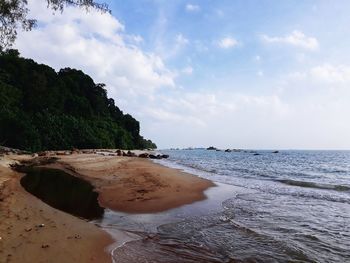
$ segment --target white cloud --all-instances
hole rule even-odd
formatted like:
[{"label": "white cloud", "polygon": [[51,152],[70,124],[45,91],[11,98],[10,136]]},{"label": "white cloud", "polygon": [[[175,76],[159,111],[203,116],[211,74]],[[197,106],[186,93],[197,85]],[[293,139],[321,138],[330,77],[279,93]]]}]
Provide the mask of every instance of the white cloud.
[{"label": "white cloud", "polygon": [[232,48],[238,45],[239,43],[235,38],[229,37],[226,37],[222,38],[222,39],[218,41],[218,45],[220,48],[227,49]]},{"label": "white cloud", "polygon": [[[350,95],[350,65],[323,64],[289,75],[283,85],[265,76],[255,89],[252,85],[232,76],[231,81],[210,83],[210,74],[215,75],[215,71],[208,74],[205,88],[195,87],[180,89],[176,84],[176,74],[193,74],[193,68],[189,66],[184,68],[169,70],[163,59],[153,52],[145,52],[137,44],[142,42],[141,36],[127,34],[127,28],[114,17],[108,14],[101,15],[91,11],[87,14],[82,10],[70,8],[53,16],[47,11],[45,1],[30,1],[33,17],[39,17],[40,26],[30,32],[19,33],[17,46],[23,55],[58,69],[65,66],[81,69],[96,80],[107,84],[108,95],[114,98],[121,109],[133,115],[140,121],[143,135],[153,140],[161,147],[206,146],[254,148],[316,148],[350,148],[348,117],[350,113],[349,99]],[[171,49],[166,44],[164,51],[175,55],[183,49],[191,45],[199,51],[208,51],[208,43],[188,39],[181,34],[171,36]],[[298,46],[307,49],[312,49],[319,44],[304,35],[291,34],[292,37],[273,38],[267,37],[267,41]],[[227,49],[241,45],[233,38],[225,38],[213,44]],[[328,86],[345,87],[334,89],[323,88]],[[256,73],[261,76],[263,72],[256,68]],[[261,56],[256,56],[254,61],[261,61]],[[185,61],[186,65],[192,65],[192,61]],[[203,76],[198,69],[198,77]]]},{"label": "white cloud", "polygon": [[150,95],[157,89],[165,87],[173,87],[175,74],[166,68],[161,58],[154,54],[144,52],[136,46],[127,44],[129,42],[138,43],[142,41],[141,37],[125,33],[124,25],[119,22],[116,18],[109,14],[102,14],[94,10],[87,11],[80,9],[67,7],[64,12],[53,15],[48,11],[45,3],[38,0],[33,0],[29,2],[32,17],[38,18],[39,27],[30,32],[21,32],[18,36],[16,46],[24,56],[31,57],[39,62],[48,64],[56,69],[64,67],[72,67],[84,70],[88,74],[92,76],[97,82],[107,83],[110,95],[116,95],[120,97],[124,94],[135,95],[145,94]]},{"label": "white cloud", "polygon": [[324,64],[319,66],[313,67],[310,71],[310,75],[315,79],[328,83],[346,83],[350,84],[350,66],[340,65],[339,65]]},{"label": "white cloud", "polygon": [[139,44],[145,41],[144,40],[140,35],[130,35],[126,38],[131,42],[134,43]]},{"label": "white cloud", "polygon": [[[295,72],[288,74],[288,79],[295,81],[311,81],[316,82],[333,88],[336,85],[344,85],[342,84],[350,85],[350,66],[344,65],[334,65],[327,63],[315,66],[302,72]],[[331,85],[329,86],[329,84],[333,84]]]},{"label": "white cloud", "polygon": [[163,43],[163,40],[160,40],[157,44],[156,50],[160,57],[166,61],[177,57],[185,50],[186,46],[188,46],[190,42],[182,33],[178,33],[173,39],[167,43]]},{"label": "white cloud", "polygon": [[192,75],[193,71],[193,68],[191,66],[187,66],[189,67],[186,67],[182,69],[182,73],[188,75]]},{"label": "white cloud", "polygon": [[176,35],[175,40],[177,45],[184,46],[182,45],[187,45],[189,42],[190,41],[186,38],[180,33],[181,34]]},{"label": "white cloud", "polygon": [[200,11],[200,6],[198,5],[191,4],[187,4],[185,8],[187,10],[185,11],[192,12],[196,12]]},{"label": "white cloud", "polygon": [[305,49],[312,50],[316,50],[319,48],[319,44],[317,39],[313,37],[309,37],[304,34],[303,32],[295,30],[291,34],[281,37],[271,37],[267,35],[262,35],[262,39],[267,43],[274,43],[285,44]]}]

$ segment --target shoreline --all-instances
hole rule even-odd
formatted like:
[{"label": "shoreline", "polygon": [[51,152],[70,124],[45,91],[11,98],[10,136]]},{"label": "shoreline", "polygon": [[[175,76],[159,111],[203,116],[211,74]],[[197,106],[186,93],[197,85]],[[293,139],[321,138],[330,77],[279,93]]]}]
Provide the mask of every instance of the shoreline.
[{"label": "shoreline", "polygon": [[101,206],[113,210],[120,212],[133,213],[152,213],[165,211],[177,207],[206,199],[204,191],[210,187],[216,186],[212,181],[187,173],[155,163],[148,159],[128,157],[124,157],[104,156],[92,154],[76,155],[64,156],[54,163],[46,165],[43,167],[61,169],[90,182],[99,194],[99,201]]},{"label": "shoreline", "polygon": [[[0,207],[2,212],[0,216],[0,262],[113,262],[110,253],[111,245],[116,241],[106,231],[89,222],[53,208],[43,202],[23,189],[19,182],[22,175],[9,168],[9,163],[24,160],[29,161],[39,157],[34,158],[28,155],[8,155],[0,158],[0,175],[1,198]],[[44,165],[39,167],[57,168],[90,182],[99,194],[99,203],[103,207],[120,212],[133,213],[157,213],[206,199],[204,191],[216,185],[212,182],[181,171],[163,166],[146,159],[130,157],[105,156],[94,154],[79,154],[64,156],[51,156],[59,159],[53,163]],[[43,223],[45,227],[40,227]]]}]

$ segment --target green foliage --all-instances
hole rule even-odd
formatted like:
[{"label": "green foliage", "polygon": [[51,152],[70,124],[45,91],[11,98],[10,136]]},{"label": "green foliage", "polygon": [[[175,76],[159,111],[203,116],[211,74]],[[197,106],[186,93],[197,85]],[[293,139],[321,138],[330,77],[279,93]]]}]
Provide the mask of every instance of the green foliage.
[{"label": "green foliage", "polygon": [[107,97],[107,92],[104,84],[95,84],[89,76],[78,70],[67,68],[61,70],[57,73],[51,68],[45,65],[40,65],[31,60],[19,57],[18,51],[10,50],[0,55],[0,145],[34,151],[52,149],[87,148],[120,148],[124,149],[147,148],[157,148],[151,140],[145,140],[140,134],[140,126],[138,121],[128,114],[124,114],[115,104],[114,100]]}]

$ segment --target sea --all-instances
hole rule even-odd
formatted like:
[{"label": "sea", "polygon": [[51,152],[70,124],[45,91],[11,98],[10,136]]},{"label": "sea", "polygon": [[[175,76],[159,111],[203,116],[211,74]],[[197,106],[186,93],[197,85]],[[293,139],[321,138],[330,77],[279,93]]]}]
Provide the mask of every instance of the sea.
[{"label": "sea", "polygon": [[114,212],[109,210],[105,211],[104,217],[94,222],[116,236],[118,242],[110,248],[114,262],[168,262],[172,263],[189,262],[337,262],[345,263],[350,261],[350,151],[297,151],[247,150],[229,152],[201,149],[192,150],[165,150],[160,152],[170,155],[168,159],[156,160],[157,163],[184,171],[213,181],[217,184],[205,192],[208,199],[160,213],[150,214],[130,214]]}]

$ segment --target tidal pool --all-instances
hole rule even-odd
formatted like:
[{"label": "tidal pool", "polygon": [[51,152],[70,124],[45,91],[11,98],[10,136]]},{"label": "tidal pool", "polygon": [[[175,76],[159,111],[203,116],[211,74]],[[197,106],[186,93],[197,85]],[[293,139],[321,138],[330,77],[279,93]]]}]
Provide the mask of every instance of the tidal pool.
[{"label": "tidal pool", "polygon": [[22,178],[20,182],[24,189],[40,199],[44,202],[53,207],[76,216],[90,220],[100,218],[104,215],[104,208],[101,207],[98,202],[98,194],[90,183],[84,180],[69,174],[61,170],[57,169],[46,168],[30,167],[25,170],[26,175]]}]

